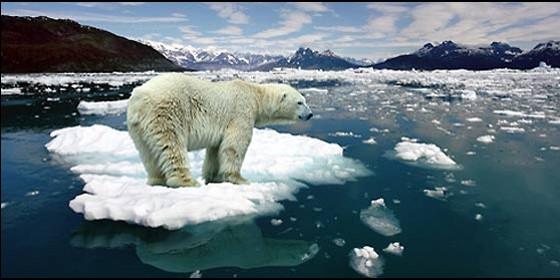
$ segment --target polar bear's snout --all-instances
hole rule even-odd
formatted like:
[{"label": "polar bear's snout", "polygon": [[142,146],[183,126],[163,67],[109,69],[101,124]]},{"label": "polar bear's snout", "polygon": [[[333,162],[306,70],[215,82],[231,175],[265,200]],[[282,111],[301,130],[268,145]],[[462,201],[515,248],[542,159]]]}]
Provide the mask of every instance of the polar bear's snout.
[{"label": "polar bear's snout", "polygon": [[308,104],[302,104],[302,108],[300,113],[298,117],[299,117],[299,119],[307,121],[307,120],[311,119],[311,118],[313,115],[312,111],[310,109],[307,105]]}]

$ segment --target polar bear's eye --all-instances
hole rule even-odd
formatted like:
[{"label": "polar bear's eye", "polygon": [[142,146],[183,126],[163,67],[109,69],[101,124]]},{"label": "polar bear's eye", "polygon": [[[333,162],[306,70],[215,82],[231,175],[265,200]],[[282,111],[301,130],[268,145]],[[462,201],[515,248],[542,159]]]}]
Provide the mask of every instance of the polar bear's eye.
[{"label": "polar bear's eye", "polygon": [[300,101],[296,104],[301,105],[303,105],[303,103],[304,102]]}]

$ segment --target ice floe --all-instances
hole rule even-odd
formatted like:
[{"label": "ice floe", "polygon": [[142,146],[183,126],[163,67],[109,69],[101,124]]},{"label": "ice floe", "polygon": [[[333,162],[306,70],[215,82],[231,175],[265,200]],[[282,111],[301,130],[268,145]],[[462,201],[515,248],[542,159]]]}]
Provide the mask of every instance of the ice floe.
[{"label": "ice floe", "polygon": [[398,242],[395,242],[391,243],[382,251],[396,255],[401,256],[404,250],[404,246],[403,246]]},{"label": "ice floe", "polygon": [[360,218],[363,223],[373,230],[385,236],[392,236],[400,233],[401,229],[400,224],[398,220],[395,216],[392,210],[386,207],[383,197],[378,199],[371,201],[371,205],[367,208],[360,211]]},{"label": "ice floe", "polygon": [[365,246],[362,248],[354,248],[350,253],[350,266],[357,272],[367,277],[373,278],[378,276],[382,274],[383,272],[384,261],[382,257],[375,252],[374,248],[369,246]]},{"label": "ice floe", "polygon": [[447,188],[443,187],[435,187],[434,190],[424,189],[423,192],[424,192],[426,196],[440,200],[444,200],[448,197]]},{"label": "ice floe", "polygon": [[469,122],[482,122],[483,120],[481,118],[477,117],[470,117],[472,118],[467,118],[466,121]]},{"label": "ice floe", "polygon": [[403,137],[399,143],[394,148],[394,152],[392,151],[387,154],[390,157],[394,157],[412,165],[423,167],[441,169],[460,169],[459,165],[442,151],[441,148],[434,144],[418,143],[413,139]]},{"label": "ice floe", "polygon": [[[146,175],[134,145],[126,131],[119,131],[103,125],[94,125],[87,127],[78,126],[56,130],[51,133],[52,140],[45,145],[47,149],[72,165],[71,171],[78,173],[85,184],[84,193],[78,196],[70,202],[70,206],[76,213],[83,213],[86,220],[112,219],[152,227],[164,227],[168,229],[177,229],[186,225],[242,216],[273,214],[283,209],[280,200],[294,200],[294,194],[300,188],[306,186],[302,182],[314,184],[340,184],[371,173],[360,162],[344,157],[342,147],[310,137],[280,133],[270,129],[254,129],[252,142],[247,153],[241,173],[253,183],[246,185],[235,185],[227,183],[206,185],[196,188],[173,189],[161,186],[150,186],[145,183]],[[189,158],[193,176],[202,183],[201,170],[204,157],[204,151],[189,152]]]},{"label": "ice floe", "polygon": [[482,135],[484,136],[480,136],[475,139],[479,142],[486,144],[492,143],[494,141],[495,137],[494,135]]},{"label": "ice floe", "polygon": [[114,101],[92,102],[82,101],[78,104],[77,110],[83,115],[99,115],[118,114],[126,112],[128,104],[128,99],[124,100]]},{"label": "ice floe", "polygon": [[1,91],[1,95],[19,95],[23,94],[20,88],[2,88]]},{"label": "ice floe", "polygon": [[271,222],[270,220],[271,225],[276,226],[278,226],[282,224],[284,222],[280,219],[271,219]]},{"label": "ice floe", "polygon": [[367,139],[362,141],[362,143],[369,144],[375,144],[377,143],[373,137],[371,137]]}]

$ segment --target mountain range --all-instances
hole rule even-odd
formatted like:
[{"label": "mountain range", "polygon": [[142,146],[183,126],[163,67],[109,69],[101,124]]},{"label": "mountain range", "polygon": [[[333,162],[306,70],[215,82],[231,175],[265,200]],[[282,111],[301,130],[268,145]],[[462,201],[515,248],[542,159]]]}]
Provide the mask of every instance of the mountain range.
[{"label": "mountain range", "polygon": [[150,70],[161,71],[210,70],[229,68],[247,71],[251,70],[268,71],[278,67],[307,69],[340,70],[351,68],[370,67],[377,69],[418,70],[453,69],[484,70],[500,68],[529,69],[536,67],[542,62],[554,67],[560,67],[560,41],[550,41],[539,44],[529,51],[525,52],[519,48],[500,42],[494,42],[487,46],[470,46],[447,41],[437,44],[428,43],[413,53],[394,57],[378,63],[373,63],[367,60],[340,56],[329,50],[319,51],[301,47],[289,56],[232,52],[215,48],[199,49],[193,47],[142,40],[131,40],[94,27],[82,25],[72,20],[43,17],[22,17],[2,15],[1,24],[1,73],[66,72],[81,72],[144,71]]},{"label": "mountain range", "polygon": [[530,51],[524,53],[522,49],[500,42],[493,42],[487,46],[474,46],[459,44],[452,41],[445,41],[439,44],[428,43],[413,53],[394,57],[378,63],[373,63],[365,59],[356,59],[338,56],[329,49],[321,52],[307,48],[300,48],[291,56],[251,54],[240,54],[218,49],[197,49],[191,46],[168,45],[151,41],[140,41],[159,51],[169,59],[181,66],[199,70],[213,70],[223,68],[229,68],[241,70],[252,70],[267,71],[280,67],[289,68],[335,70],[341,70],[350,68],[369,67],[380,69],[409,70],[413,69],[424,70],[449,69],[486,70],[499,68],[530,69],[538,66],[541,61],[553,67],[560,67],[560,41],[551,41],[539,44]]},{"label": "mountain range", "polygon": [[452,41],[445,41],[440,44],[434,45],[430,43],[426,44],[421,48],[412,54],[402,55],[388,59],[381,63],[373,64],[369,66],[378,69],[389,69],[406,70],[415,69],[424,70],[449,69],[486,70],[500,68],[525,69],[530,69],[538,66],[541,61],[553,67],[560,67],[560,41],[551,41],[544,43],[540,43],[528,52],[524,52],[519,48],[511,46],[505,43],[498,42],[494,42],[487,46],[471,46],[458,44]]}]

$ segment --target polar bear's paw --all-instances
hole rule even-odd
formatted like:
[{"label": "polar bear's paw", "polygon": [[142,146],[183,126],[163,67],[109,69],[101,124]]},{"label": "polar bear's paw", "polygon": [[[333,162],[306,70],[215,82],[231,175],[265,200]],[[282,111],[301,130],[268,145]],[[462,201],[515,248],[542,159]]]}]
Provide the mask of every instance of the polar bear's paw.
[{"label": "polar bear's paw", "polygon": [[226,173],[224,176],[224,181],[233,183],[234,184],[242,185],[249,184],[250,182],[244,178],[238,173]]},{"label": "polar bear's paw", "polygon": [[190,177],[172,177],[166,180],[166,184],[167,186],[172,188],[187,187],[197,187],[200,185],[197,181]]},{"label": "polar bear's paw", "polygon": [[147,184],[150,185],[155,186],[153,185],[158,185],[162,186],[166,185],[166,181],[165,178],[161,177],[149,177],[147,181]]}]

